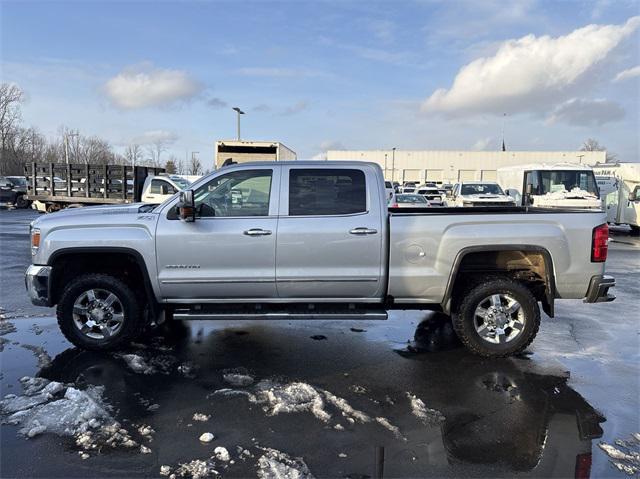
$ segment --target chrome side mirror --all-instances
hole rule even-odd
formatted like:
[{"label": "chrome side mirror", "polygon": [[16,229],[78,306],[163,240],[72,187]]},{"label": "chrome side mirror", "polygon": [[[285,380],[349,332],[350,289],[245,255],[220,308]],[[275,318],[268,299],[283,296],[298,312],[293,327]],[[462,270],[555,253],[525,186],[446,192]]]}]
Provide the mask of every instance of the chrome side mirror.
[{"label": "chrome side mirror", "polygon": [[179,200],[177,205],[179,212],[179,217],[181,221],[188,222],[195,222],[195,206],[194,199],[193,190],[185,190],[180,192]]}]

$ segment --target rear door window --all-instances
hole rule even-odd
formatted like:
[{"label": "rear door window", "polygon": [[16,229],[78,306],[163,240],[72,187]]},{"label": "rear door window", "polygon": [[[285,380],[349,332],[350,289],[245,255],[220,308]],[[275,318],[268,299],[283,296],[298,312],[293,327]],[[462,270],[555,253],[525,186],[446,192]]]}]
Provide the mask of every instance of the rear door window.
[{"label": "rear door window", "polygon": [[366,198],[366,184],[364,171],[353,169],[301,169],[290,169],[289,180],[289,216],[329,215],[341,215],[363,213],[367,211]]}]

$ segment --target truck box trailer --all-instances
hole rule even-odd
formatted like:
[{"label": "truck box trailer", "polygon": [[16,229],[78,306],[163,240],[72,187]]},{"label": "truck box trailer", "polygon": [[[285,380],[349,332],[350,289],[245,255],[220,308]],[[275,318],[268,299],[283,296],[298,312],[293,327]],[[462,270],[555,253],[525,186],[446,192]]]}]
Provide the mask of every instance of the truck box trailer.
[{"label": "truck box trailer", "polygon": [[616,225],[625,224],[630,226],[634,234],[640,234],[640,163],[618,163],[614,164],[597,165],[593,167],[594,172],[602,193],[602,197],[607,215],[607,221]]},{"label": "truck box trailer", "polygon": [[275,141],[255,141],[233,140],[222,140],[215,143],[215,169],[220,168],[226,164],[235,163],[241,163],[259,161],[292,161],[297,159],[296,153],[282,143]]}]

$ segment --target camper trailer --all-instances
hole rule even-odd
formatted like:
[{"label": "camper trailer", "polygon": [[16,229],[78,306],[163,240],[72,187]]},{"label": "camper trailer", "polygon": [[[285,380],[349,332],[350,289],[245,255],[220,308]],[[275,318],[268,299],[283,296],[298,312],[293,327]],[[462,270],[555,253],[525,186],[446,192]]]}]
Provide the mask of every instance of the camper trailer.
[{"label": "camper trailer", "polygon": [[602,205],[597,184],[592,168],[583,164],[561,163],[557,164],[536,164],[499,168],[497,172],[497,180],[508,195],[515,199],[516,205],[531,205],[543,208],[564,208],[601,209]]},{"label": "camper trailer", "polygon": [[617,163],[598,165],[593,167],[607,214],[607,222],[617,225],[625,224],[630,226],[634,234],[640,234],[640,163]]}]

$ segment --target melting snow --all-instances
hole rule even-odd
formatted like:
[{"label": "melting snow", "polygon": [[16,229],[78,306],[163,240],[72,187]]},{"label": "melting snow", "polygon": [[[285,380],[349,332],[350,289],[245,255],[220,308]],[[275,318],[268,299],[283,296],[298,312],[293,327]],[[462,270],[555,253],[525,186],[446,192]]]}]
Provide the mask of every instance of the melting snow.
[{"label": "melting snow", "polygon": [[217,459],[221,461],[226,462],[230,461],[230,457],[229,453],[227,449],[219,446],[214,449],[214,454]]},{"label": "melting snow", "polygon": [[213,441],[214,437],[215,436],[211,433],[207,432],[208,433],[203,433],[199,438],[200,441],[206,443]]},{"label": "melting snow", "polygon": [[598,446],[609,456],[611,464],[620,471],[630,476],[634,476],[640,474],[640,433],[635,433],[627,440],[615,440],[616,446],[604,443],[599,443]]},{"label": "melting snow", "polygon": [[434,425],[439,423],[445,420],[445,419],[441,412],[431,408],[427,408],[424,402],[416,396],[411,394],[412,393],[408,392],[406,394],[411,403],[412,413],[422,421],[426,425]]},{"label": "melting snow", "polygon": [[306,464],[302,458],[292,458],[288,455],[275,449],[267,448],[261,448],[265,453],[258,459],[257,468],[257,477],[260,479],[310,479],[314,477],[311,473]]},{"label": "melting snow", "polygon": [[391,424],[386,418],[382,417],[376,417],[376,421],[380,424],[385,428],[391,432],[399,439],[406,441],[406,438],[404,438],[400,431],[398,427]]},{"label": "melting snow", "polygon": [[0,336],[16,332],[16,328],[15,327],[12,323],[1,318],[0,319]]},{"label": "melting snow", "polygon": [[211,416],[200,413],[194,413],[192,417],[192,420],[201,422],[205,422],[209,420]]},{"label": "melting snow", "polygon": [[116,356],[122,358],[126,362],[130,369],[137,373],[150,375],[156,373],[155,368],[148,364],[142,356],[135,354],[122,354]]},{"label": "melting snow", "polygon": [[254,383],[254,379],[251,375],[241,374],[228,373],[223,375],[224,381],[236,387],[245,387],[250,385]]}]

